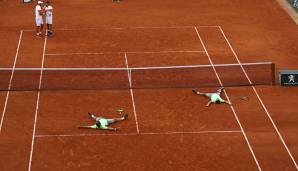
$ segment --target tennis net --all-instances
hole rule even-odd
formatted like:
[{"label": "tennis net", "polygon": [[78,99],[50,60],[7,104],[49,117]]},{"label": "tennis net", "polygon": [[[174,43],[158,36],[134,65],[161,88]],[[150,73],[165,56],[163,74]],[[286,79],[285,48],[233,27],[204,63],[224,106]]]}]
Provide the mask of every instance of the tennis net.
[{"label": "tennis net", "polygon": [[[273,63],[269,62],[262,62],[258,63],[227,64],[211,65],[201,65],[179,66],[151,67],[127,68],[0,68],[0,91],[26,91],[49,90],[90,90],[113,89],[144,89],[167,88],[184,88],[207,87],[217,87],[221,86],[216,76],[214,69],[215,69],[224,87],[232,86],[266,85],[274,84],[275,80],[275,67]],[[243,68],[252,82],[250,83],[244,73]],[[40,77],[42,74],[41,83],[40,82]]]}]

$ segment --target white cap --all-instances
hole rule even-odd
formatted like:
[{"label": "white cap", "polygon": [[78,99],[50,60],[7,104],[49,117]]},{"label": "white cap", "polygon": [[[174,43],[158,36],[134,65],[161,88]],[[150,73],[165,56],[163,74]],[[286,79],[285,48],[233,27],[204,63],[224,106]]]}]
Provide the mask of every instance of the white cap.
[{"label": "white cap", "polygon": [[42,1],[38,1],[37,4],[43,4],[43,2]]}]

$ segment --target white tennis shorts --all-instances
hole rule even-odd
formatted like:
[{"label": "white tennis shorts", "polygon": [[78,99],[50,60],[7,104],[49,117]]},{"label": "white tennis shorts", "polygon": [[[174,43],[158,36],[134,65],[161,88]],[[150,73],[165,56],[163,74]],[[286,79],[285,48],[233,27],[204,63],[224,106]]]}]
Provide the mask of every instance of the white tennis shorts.
[{"label": "white tennis shorts", "polygon": [[52,17],[53,18],[51,15],[50,17],[46,17],[46,24],[52,24],[52,19],[53,21]]},{"label": "white tennis shorts", "polygon": [[36,22],[36,26],[41,26],[43,24],[43,20],[42,17],[37,17],[35,18]]}]

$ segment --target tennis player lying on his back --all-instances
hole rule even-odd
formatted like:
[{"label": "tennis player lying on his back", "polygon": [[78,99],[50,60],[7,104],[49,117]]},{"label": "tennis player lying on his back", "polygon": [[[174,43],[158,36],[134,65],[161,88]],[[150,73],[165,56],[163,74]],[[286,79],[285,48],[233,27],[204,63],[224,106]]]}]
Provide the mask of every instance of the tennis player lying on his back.
[{"label": "tennis player lying on his back", "polygon": [[89,118],[94,120],[97,122],[93,125],[87,126],[79,126],[79,128],[97,129],[100,130],[109,130],[116,131],[120,129],[118,128],[113,128],[108,126],[109,124],[116,123],[116,122],[126,120],[128,118],[128,114],[123,115],[121,118],[106,119],[106,118],[101,117],[97,117],[91,113],[89,112],[88,111]]},{"label": "tennis player lying on his back", "polygon": [[220,97],[221,93],[224,89],[223,87],[222,87],[218,89],[216,93],[203,93],[196,90],[192,90],[195,94],[205,96],[209,98],[211,100],[205,105],[208,107],[209,107],[211,103],[218,103],[216,104],[224,103],[232,105],[231,104],[231,103],[225,100],[224,100]]}]

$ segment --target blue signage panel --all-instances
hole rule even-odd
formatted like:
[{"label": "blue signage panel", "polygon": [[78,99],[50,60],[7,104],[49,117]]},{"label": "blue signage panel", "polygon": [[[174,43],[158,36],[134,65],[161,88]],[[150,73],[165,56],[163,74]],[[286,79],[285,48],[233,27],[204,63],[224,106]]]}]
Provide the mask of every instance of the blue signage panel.
[{"label": "blue signage panel", "polygon": [[283,86],[298,86],[298,70],[280,70],[279,75],[280,84]]}]

